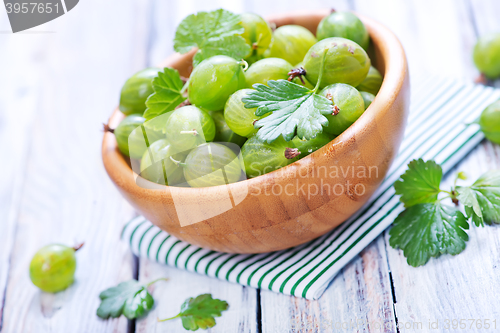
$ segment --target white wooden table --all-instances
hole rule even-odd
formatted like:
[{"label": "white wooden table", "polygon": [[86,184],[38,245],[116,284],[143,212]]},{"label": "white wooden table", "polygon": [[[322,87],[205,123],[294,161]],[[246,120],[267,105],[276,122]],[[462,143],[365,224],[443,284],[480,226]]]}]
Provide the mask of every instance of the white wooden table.
[{"label": "white wooden table", "polygon": [[[424,332],[500,332],[500,258],[500,227],[472,228],[467,249],[457,257],[443,256],[420,268],[409,267],[401,253],[389,247],[386,231],[341,271],[319,301],[310,301],[227,283],[134,258],[125,243],[118,240],[121,228],[135,213],[110,182],[103,168],[100,155],[101,127],[117,104],[121,84],[135,71],[158,63],[171,53],[175,28],[182,18],[193,12],[223,7],[235,12],[252,11],[265,16],[272,13],[333,7],[339,10],[355,10],[383,22],[399,36],[406,50],[413,77],[434,73],[472,80],[478,75],[472,63],[471,51],[478,35],[494,30],[500,31],[500,2],[496,0],[253,0],[177,0],[81,0],[76,8],[61,18],[24,33],[11,34],[5,11],[0,9],[0,229],[0,331],[5,332],[184,332],[179,321],[157,323],[156,318],[176,315],[184,298],[208,292],[229,302],[230,306],[210,332],[398,332]],[[28,267],[33,253],[43,245],[54,242],[72,244],[84,240],[86,245],[78,254],[77,283],[66,291],[55,295],[42,293],[29,282]],[[128,321],[124,318],[102,321],[95,315],[99,291],[133,277],[145,282],[167,276],[170,281],[157,283],[151,290],[158,304],[148,315],[136,321]],[[466,172],[474,179],[487,169],[500,168],[500,147],[484,141],[456,168]],[[471,328],[469,319],[497,320],[497,330]],[[443,330],[445,319],[466,319],[467,329]],[[437,321],[440,327],[431,331],[429,324]]]}]

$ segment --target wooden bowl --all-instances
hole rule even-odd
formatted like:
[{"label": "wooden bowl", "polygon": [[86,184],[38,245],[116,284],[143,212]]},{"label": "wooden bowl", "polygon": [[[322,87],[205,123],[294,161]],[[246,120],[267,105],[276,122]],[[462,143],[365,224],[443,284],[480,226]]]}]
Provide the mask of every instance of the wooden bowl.
[{"label": "wooden bowl", "polygon": [[[173,236],[200,247],[231,253],[256,253],[280,250],[301,244],[320,236],[336,227],[356,212],[370,197],[381,183],[398,151],[403,135],[407,119],[409,102],[409,82],[406,58],[403,48],[394,34],[382,25],[368,18],[360,17],[368,28],[372,42],[371,60],[384,76],[383,85],[371,106],[352,126],[330,143],[312,154],[290,165],[259,177],[227,185],[204,188],[171,187],[157,185],[143,179],[133,172],[127,159],[119,152],[114,136],[110,133],[104,134],[102,153],[104,165],[111,179],[125,198],[143,215],[153,223]],[[291,13],[267,18],[278,26],[289,24],[298,24],[314,32],[321,19],[330,13],[326,10],[306,13]],[[192,52],[184,55],[174,54],[161,65],[177,68],[182,76],[190,76]],[[116,109],[108,122],[113,129],[125,117]]]}]

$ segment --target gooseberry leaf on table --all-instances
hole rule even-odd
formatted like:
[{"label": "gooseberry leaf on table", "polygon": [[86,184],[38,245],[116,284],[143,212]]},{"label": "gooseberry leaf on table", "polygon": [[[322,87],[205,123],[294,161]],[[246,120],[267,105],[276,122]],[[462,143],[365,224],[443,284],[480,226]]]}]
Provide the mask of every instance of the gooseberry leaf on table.
[{"label": "gooseberry leaf on table", "polygon": [[244,38],[240,36],[244,31],[241,21],[240,16],[223,9],[219,9],[211,12],[199,12],[195,14],[191,14],[182,21],[177,28],[174,40],[174,50],[180,53],[188,53],[192,48],[197,47],[198,51],[193,60],[194,67],[203,60],[215,55],[226,55],[234,58],[240,60],[250,53],[250,47],[246,42]]},{"label": "gooseberry leaf on table", "polygon": [[106,319],[110,317],[114,318],[118,317],[122,314],[129,319],[133,319],[139,317],[146,311],[151,309],[154,303],[154,300],[147,290],[147,287],[135,280],[132,280],[123,282],[114,287],[109,288],[100,293],[101,304],[97,310],[97,315],[101,318]]},{"label": "gooseberry leaf on table", "polygon": [[[146,120],[150,120],[160,115],[173,110],[186,99],[183,95],[182,91],[184,84],[177,70],[166,67],[163,72],[158,72],[158,76],[153,79],[153,85],[154,93],[150,95],[146,101],[147,108],[145,111],[143,116]],[[155,130],[159,130],[156,127]]]},{"label": "gooseberry leaf on table", "polygon": [[476,226],[484,226],[484,223],[491,225],[493,223],[500,223],[500,170],[494,170],[486,173],[479,178],[475,183],[468,187],[458,186],[457,189],[458,194],[457,198],[464,205],[467,216],[473,221]]},{"label": "gooseberry leaf on table", "polygon": [[325,115],[333,114],[333,103],[328,99],[303,86],[284,80],[271,80],[267,82],[268,86],[261,84],[253,84],[254,91],[250,92],[246,97],[242,99],[246,108],[258,108],[254,113],[258,116],[262,116],[272,111],[272,114],[264,118],[259,120],[254,124],[255,128],[260,128],[256,135],[260,139],[269,143],[276,140],[281,134],[286,141],[290,141],[295,135],[302,139],[310,140],[323,131],[323,126],[328,126],[328,121]]},{"label": "gooseberry leaf on table", "polygon": [[465,249],[468,236],[465,230],[469,228],[467,220],[463,213],[453,207],[443,205],[439,202],[433,203],[420,203],[412,206],[403,211],[394,221],[394,225],[389,232],[390,237],[389,242],[392,247],[401,249],[407,259],[408,264],[415,267],[423,265],[428,262],[431,257],[436,257],[442,254],[457,255]]},{"label": "gooseberry leaf on table", "polygon": [[216,326],[215,317],[220,317],[223,311],[227,310],[229,306],[227,302],[217,299],[213,299],[211,294],[203,294],[194,298],[190,298],[185,301],[181,307],[181,312],[177,315],[170,318],[159,320],[160,321],[165,321],[177,318],[181,318],[183,326],[186,330],[196,331],[200,328],[205,329]]},{"label": "gooseberry leaf on table", "polygon": [[443,174],[441,166],[435,162],[431,160],[425,162],[421,159],[413,160],[408,164],[408,169],[401,177],[401,179],[395,182],[394,186],[397,195],[401,195],[400,200],[407,208],[422,203],[431,203],[437,201],[440,190],[440,185]]}]

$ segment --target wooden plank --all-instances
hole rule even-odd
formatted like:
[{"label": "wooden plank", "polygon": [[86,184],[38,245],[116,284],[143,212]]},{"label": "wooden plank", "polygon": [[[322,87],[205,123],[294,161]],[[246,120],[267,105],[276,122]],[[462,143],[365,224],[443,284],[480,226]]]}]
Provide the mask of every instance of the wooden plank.
[{"label": "wooden plank", "polygon": [[216,326],[210,331],[232,333],[238,332],[245,333],[252,333],[257,332],[257,293],[255,289],[243,287],[239,285],[226,282],[145,260],[141,260],[139,275],[139,280],[145,283],[161,277],[166,277],[170,280],[157,282],[153,287],[153,295],[156,301],[156,306],[144,317],[136,321],[136,333],[156,332],[181,333],[185,332],[180,319],[157,323],[157,318],[167,318],[177,315],[183,302],[190,297],[195,297],[201,294],[210,293],[213,297],[227,301],[229,305],[229,309],[223,312],[222,316],[216,319]]},{"label": "wooden plank", "polygon": [[[132,216],[133,210],[121,197],[108,179],[100,159],[101,126],[117,103],[121,83],[145,60],[136,47],[146,37],[140,33],[142,21],[137,19],[146,1],[125,1],[91,2],[82,3],[66,15],[43,26],[43,31],[55,31],[49,34],[32,34],[4,36],[13,44],[18,43],[29,46],[37,46],[36,51],[24,55],[14,48],[3,54],[1,63],[10,66],[13,74],[22,75],[25,82],[33,81],[36,98],[25,113],[33,117],[34,126],[30,133],[31,148],[27,161],[18,213],[5,301],[3,324],[3,332],[74,332],[76,328],[82,332],[127,331],[128,322],[125,318],[103,321],[94,314],[99,304],[98,295],[100,291],[132,277],[134,268],[133,259],[126,245],[118,240],[122,224]],[[42,293],[30,283],[28,273],[29,263],[34,252],[43,245],[55,242],[71,245],[83,240],[87,243],[77,255],[78,265],[75,284],[66,291],[54,295]],[[19,103],[6,105],[7,113],[18,114]],[[5,62],[5,54],[13,54],[9,62]]]},{"label": "wooden plank", "polygon": [[346,266],[334,279],[320,300],[314,301],[278,294],[268,291],[261,291],[262,317],[262,332],[338,332],[342,331],[377,332],[396,332],[389,272],[387,265],[385,245],[383,238],[379,237]]}]

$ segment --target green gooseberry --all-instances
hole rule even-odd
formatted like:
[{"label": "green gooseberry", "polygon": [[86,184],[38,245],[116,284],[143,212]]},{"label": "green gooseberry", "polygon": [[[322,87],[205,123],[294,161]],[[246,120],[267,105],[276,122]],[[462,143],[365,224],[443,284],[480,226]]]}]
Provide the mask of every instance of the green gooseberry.
[{"label": "green gooseberry", "polygon": [[[371,63],[367,53],[356,43],[347,39],[338,37],[333,37],[321,40],[309,49],[304,59],[304,68],[306,71],[306,77],[310,83],[315,85],[319,78],[320,72],[323,72],[320,88],[336,83],[343,83],[355,86],[361,84],[366,77],[369,71]],[[322,67],[323,57],[325,57],[323,69]]]},{"label": "green gooseberry", "polygon": [[33,284],[42,290],[42,291],[54,293],[68,288],[74,281],[74,275],[76,268],[76,258],[75,253],[83,244],[80,245],[74,248],[59,244],[52,244],[41,248],[36,252],[31,261],[29,269],[30,278]]},{"label": "green gooseberry", "polygon": [[286,25],[278,28],[274,31],[272,41],[269,49],[264,54],[265,58],[272,57],[280,58],[284,59],[293,65],[297,64],[303,60],[307,50],[317,42],[316,37],[307,29],[301,26],[295,25]]},{"label": "green gooseberry", "polygon": [[119,109],[126,115],[134,114],[138,114],[142,115],[146,109],[145,103],[148,97],[154,92],[152,82],[161,70],[160,68],[147,68],[136,73],[127,80],[121,90]]},{"label": "green gooseberry", "polygon": [[193,105],[188,105],[174,110],[170,115],[166,123],[166,136],[168,141],[174,146],[177,151],[185,151],[207,142],[213,141],[216,129],[214,121],[210,115],[204,110]]},{"label": "green gooseberry", "polygon": [[222,110],[229,96],[239,89],[246,88],[245,76],[242,67],[245,63],[224,55],[218,55],[204,60],[194,68],[189,79],[188,94],[191,104],[201,107],[209,111],[215,111]]},{"label": "green gooseberry", "polygon": [[187,156],[184,163],[178,163],[183,169],[185,178],[190,186],[195,187],[204,187],[215,186],[233,183],[240,180],[242,173],[241,163],[239,158],[231,149],[224,145],[216,143],[207,143],[199,146],[192,150]]},{"label": "green gooseberry", "polygon": [[318,40],[322,40],[326,38],[335,37],[342,37],[353,41],[360,45],[363,49],[367,50],[369,45],[369,34],[363,22],[354,14],[350,12],[334,12],[322,19],[318,26],[316,35],[317,35]]},{"label": "green gooseberry", "polygon": [[372,94],[368,92],[362,91],[360,91],[360,93],[363,99],[364,103],[365,110],[369,107],[375,98],[375,95]]},{"label": "green gooseberry", "polygon": [[224,111],[213,111],[209,113],[215,122],[216,133],[213,141],[218,142],[226,142],[233,143],[241,147],[247,139],[247,138],[239,135],[233,132],[229,127],[226,122],[224,118]]},{"label": "green gooseberry", "polygon": [[380,73],[375,67],[371,66],[368,73],[366,77],[361,84],[356,87],[359,91],[363,91],[368,92],[374,95],[377,95],[381,87],[383,81],[383,77]]},{"label": "green gooseberry", "polygon": [[475,64],[479,71],[489,78],[494,79],[500,77],[500,33],[498,32],[496,33],[490,33],[480,37],[477,42],[474,48],[473,53],[473,59]]},{"label": "green gooseberry", "polygon": [[271,42],[272,38],[272,31],[267,22],[263,18],[258,15],[251,13],[244,13],[240,14],[241,24],[245,30],[241,35],[251,47],[252,51],[247,58],[251,58],[253,56],[262,56],[269,46]]},{"label": "green gooseberry", "polygon": [[479,120],[479,124],[486,138],[491,141],[495,143],[500,144],[500,99],[487,107],[482,113]]},{"label": "green gooseberry", "polygon": [[299,157],[302,158],[310,154],[324,146],[333,140],[336,137],[323,132],[316,135],[316,137],[309,140],[302,139],[296,136],[292,139],[292,143],[293,147],[297,149],[300,153]]},{"label": "green gooseberry", "polygon": [[135,159],[140,159],[147,148],[148,145],[166,136],[162,133],[143,126],[145,120],[141,115],[133,114],[124,118],[114,130],[110,130],[106,125],[106,130],[114,132],[119,150],[125,155]]},{"label": "green gooseberry", "polygon": [[254,135],[259,130],[254,127],[255,122],[269,115],[270,113],[260,117],[255,115],[256,108],[250,109],[245,108],[242,98],[246,97],[249,92],[256,91],[252,89],[241,89],[230,96],[224,108],[224,118],[229,128],[237,134],[248,138]]},{"label": "green gooseberry", "polygon": [[247,140],[241,150],[246,173],[249,178],[260,176],[278,169],[296,161],[300,155],[299,151],[294,146],[292,141],[286,142],[282,136],[270,143],[260,140],[256,135]]},{"label": "green gooseberry", "polygon": [[283,59],[279,58],[266,58],[261,60],[260,60],[251,65],[245,73],[246,82],[248,88],[252,88],[253,84],[259,83],[267,85],[268,80],[277,80],[282,79],[287,80],[289,76],[288,74],[294,67],[287,61]]},{"label": "green gooseberry", "polygon": [[142,157],[140,165],[141,177],[158,184],[172,186],[184,183],[185,181],[182,168],[180,167],[170,159],[171,156],[178,161],[183,161],[187,154],[186,152],[177,152],[174,148],[166,139],[161,139],[152,144]]},{"label": "green gooseberry", "polygon": [[326,116],[329,122],[328,127],[324,128],[324,132],[335,135],[339,135],[343,132],[359,118],[363,113],[365,109],[363,99],[358,90],[353,87],[346,84],[338,83],[325,87],[320,93],[320,94],[333,102],[334,108],[334,114]]}]

